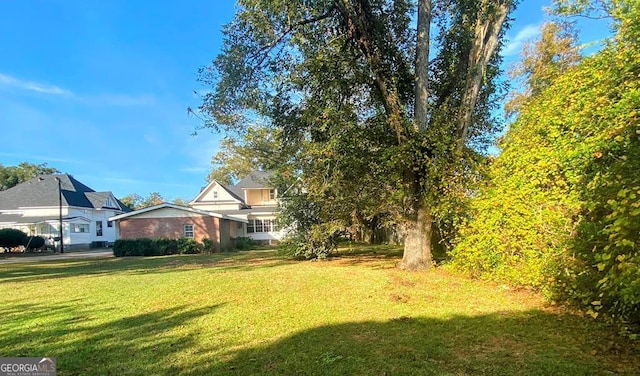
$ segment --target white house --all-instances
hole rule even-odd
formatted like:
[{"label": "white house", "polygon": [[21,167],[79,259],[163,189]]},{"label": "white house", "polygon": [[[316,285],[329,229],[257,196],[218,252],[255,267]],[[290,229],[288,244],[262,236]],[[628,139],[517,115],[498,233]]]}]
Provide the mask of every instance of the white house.
[{"label": "white house", "polygon": [[255,171],[233,186],[225,186],[216,181],[210,182],[189,205],[195,209],[218,213],[241,221],[237,223],[236,236],[247,236],[258,243],[267,244],[276,244],[281,240],[283,233],[279,228],[277,222],[278,202],[278,190],[270,182],[271,172]]},{"label": "white house", "polygon": [[131,210],[114,197],[111,192],[97,192],[83,184],[68,174],[57,174],[40,176],[6,190],[0,192],[0,228],[14,228],[19,229],[30,235],[38,235],[43,237],[49,242],[60,236],[60,210],[62,210],[63,241],[65,249],[71,249],[108,246],[116,240],[116,230],[109,218]]}]

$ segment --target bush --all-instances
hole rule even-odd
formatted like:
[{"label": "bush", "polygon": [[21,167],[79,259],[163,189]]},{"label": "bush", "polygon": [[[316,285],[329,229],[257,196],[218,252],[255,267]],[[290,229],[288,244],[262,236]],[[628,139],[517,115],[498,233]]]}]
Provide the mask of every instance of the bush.
[{"label": "bush", "polygon": [[155,239],[145,238],[139,238],[135,239],[120,239],[116,240],[113,246],[113,253],[115,257],[132,256],[158,256],[176,254],[196,254],[201,252],[201,246],[194,239],[186,238],[177,239],[159,238]]},{"label": "bush", "polygon": [[305,231],[298,231],[293,233],[284,239],[279,248],[281,253],[300,259],[324,259],[337,249],[338,242],[341,236],[341,229],[338,223],[330,222],[325,224],[313,225]]},{"label": "bush", "polygon": [[140,238],[138,239],[120,239],[116,240],[113,246],[113,252],[114,256],[118,257],[127,256],[151,256],[160,255],[157,250],[152,239],[144,238]]},{"label": "bush", "polygon": [[0,247],[4,247],[11,248],[21,246],[25,244],[25,239],[27,239],[27,235],[23,232],[16,229],[7,228],[5,229],[0,229]]},{"label": "bush", "polygon": [[43,237],[39,236],[28,236],[30,237],[26,237],[23,244],[27,250],[33,250],[42,248],[45,244],[45,240]]},{"label": "bush", "polygon": [[114,242],[113,249],[113,253],[115,257],[132,256],[136,255],[137,256],[142,256],[141,251],[138,255],[138,246],[137,248],[138,239],[119,239]]},{"label": "bush", "polygon": [[163,238],[159,238],[154,240],[155,246],[157,249],[159,255],[170,255],[179,253],[178,250],[178,241],[175,239]]},{"label": "bush", "polygon": [[200,253],[201,250],[199,244],[194,240],[196,239],[188,238],[181,238],[177,240],[177,244],[178,250],[180,254],[195,254]]},{"label": "bush", "polygon": [[253,239],[246,237],[239,237],[234,240],[234,248],[240,251],[252,249],[255,245],[255,243]]},{"label": "bush", "polygon": [[209,238],[203,238],[202,243],[203,251],[208,253],[212,253],[216,251],[215,247],[215,243]]}]

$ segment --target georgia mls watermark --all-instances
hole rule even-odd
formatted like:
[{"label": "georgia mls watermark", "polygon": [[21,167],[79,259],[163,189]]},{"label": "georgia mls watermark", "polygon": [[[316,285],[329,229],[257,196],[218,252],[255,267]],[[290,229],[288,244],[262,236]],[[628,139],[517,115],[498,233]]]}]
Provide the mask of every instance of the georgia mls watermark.
[{"label": "georgia mls watermark", "polygon": [[42,358],[28,357],[20,357],[6,358],[0,357],[0,376],[56,376],[57,367],[56,366],[56,357],[52,358],[46,357]]}]

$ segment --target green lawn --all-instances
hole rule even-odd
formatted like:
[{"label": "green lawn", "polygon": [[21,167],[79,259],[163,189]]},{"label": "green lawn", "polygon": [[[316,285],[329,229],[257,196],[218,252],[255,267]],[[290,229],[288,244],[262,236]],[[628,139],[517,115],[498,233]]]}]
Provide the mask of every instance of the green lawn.
[{"label": "green lawn", "polygon": [[611,330],[585,319],[544,307],[537,295],[449,275],[441,269],[426,273],[405,273],[393,267],[399,260],[398,249],[378,247],[375,254],[361,249],[324,262],[293,262],[278,257],[274,251],[256,251],[231,254],[63,261],[44,261],[0,266],[0,356],[57,356],[60,375],[251,375],[256,374],[313,375],[581,375],[640,374],[640,361],[637,343],[612,342]]}]

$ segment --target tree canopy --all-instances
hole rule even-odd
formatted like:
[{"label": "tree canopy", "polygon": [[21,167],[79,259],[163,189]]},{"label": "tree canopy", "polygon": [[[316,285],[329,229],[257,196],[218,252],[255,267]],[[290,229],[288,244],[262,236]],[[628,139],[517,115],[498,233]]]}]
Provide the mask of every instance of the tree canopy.
[{"label": "tree canopy", "polygon": [[478,152],[498,125],[491,113],[497,102],[490,99],[501,92],[493,80],[498,73],[500,43],[508,15],[514,5],[512,1],[465,0],[453,1],[364,0],[270,1],[241,0],[234,20],[224,28],[225,39],[223,51],[209,66],[200,69],[200,80],[214,89],[205,96],[199,111],[205,115],[205,126],[218,130],[242,132],[250,123],[263,122],[283,146],[279,167],[304,186],[305,197],[312,203],[332,206],[320,220],[342,219],[363,208],[390,214],[404,232],[405,250],[401,266],[407,269],[430,268],[434,221],[452,206],[446,205],[450,192],[461,192],[482,158]]}]

